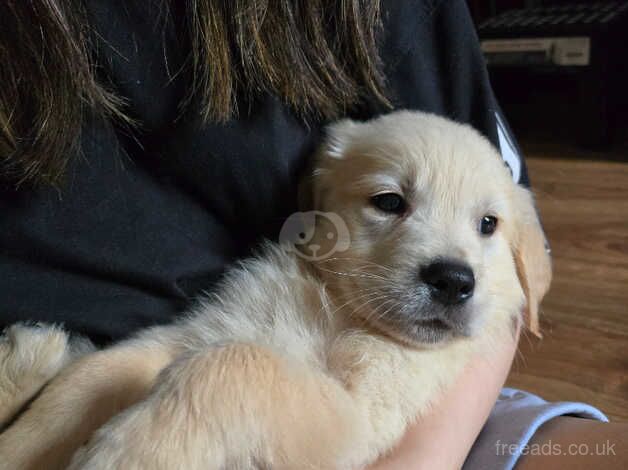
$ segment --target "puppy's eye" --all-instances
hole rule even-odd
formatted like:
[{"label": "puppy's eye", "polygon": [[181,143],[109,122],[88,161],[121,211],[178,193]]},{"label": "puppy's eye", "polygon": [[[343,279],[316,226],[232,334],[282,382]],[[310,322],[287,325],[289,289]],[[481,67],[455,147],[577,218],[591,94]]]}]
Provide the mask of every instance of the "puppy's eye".
[{"label": "puppy's eye", "polygon": [[495,231],[497,227],[498,219],[494,216],[486,215],[481,219],[479,228],[482,235],[492,235]]},{"label": "puppy's eye", "polygon": [[371,204],[383,212],[397,214],[402,214],[406,209],[406,203],[402,196],[395,193],[383,193],[371,197]]}]

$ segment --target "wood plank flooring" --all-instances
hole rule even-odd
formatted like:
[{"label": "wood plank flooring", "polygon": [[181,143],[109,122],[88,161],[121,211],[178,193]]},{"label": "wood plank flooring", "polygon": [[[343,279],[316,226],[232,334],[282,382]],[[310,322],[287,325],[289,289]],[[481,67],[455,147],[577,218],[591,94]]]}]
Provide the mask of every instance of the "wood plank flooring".
[{"label": "wood plank flooring", "polygon": [[552,249],[554,265],[554,282],[543,306],[541,322],[544,338],[539,341],[530,335],[521,338],[520,351],[507,384],[536,393],[551,401],[582,401],[596,405],[614,421],[628,421],[628,163],[559,159],[551,153],[540,158],[534,153],[535,157],[527,159],[538,204]]}]

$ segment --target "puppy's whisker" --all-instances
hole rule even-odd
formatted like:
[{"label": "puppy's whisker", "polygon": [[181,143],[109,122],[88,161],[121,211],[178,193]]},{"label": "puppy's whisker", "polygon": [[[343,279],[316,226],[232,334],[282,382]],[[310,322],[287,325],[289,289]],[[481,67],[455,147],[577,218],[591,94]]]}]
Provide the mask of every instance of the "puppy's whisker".
[{"label": "puppy's whisker", "polygon": [[[392,304],[385,312],[384,312],[378,316],[375,320],[376,321],[377,321],[385,317],[389,314],[391,310],[397,306],[397,304],[394,300]],[[390,299],[393,300],[395,299]],[[382,305],[384,305],[383,303]]]},{"label": "puppy's whisker", "polygon": [[318,260],[317,263],[325,263],[335,261],[357,261],[361,263],[364,263],[370,266],[376,267],[390,272],[394,272],[392,268],[378,263],[363,259],[359,258],[347,257],[332,257],[321,260]]},{"label": "puppy's whisker", "polygon": [[335,307],[333,311],[334,313],[343,308],[352,302],[365,298],[369,296],[373,296],[378,294],[377,290],[373,289],[369,289],[368,291],[362,292],[351,293],[343,296],[338,299],[341,299],[345,302],[340,305]]},{"label": "puppy's whisker", "polygon": [[390,275],[389,277],[383,276],[385,275],[378,274],[363,268],[364,267],[358,267],[356,268],[351,270],[350,272],[361,272],[366,273],[373,277],[384,281],[389,281],[390,279]]},{"label": "puppy's whisker", "polygon": [[371,287],[360,289],[335,296],[335,300],[345,300],[356,295],[362,294],[366,293],[379,291],[378,287],[372,286]]},{"label": "puppy's whisker", "polygon": [[358,266],[350,269],[340,270],[336,270],[319,267],[317,268],[321,271],[340,275],[358,277],[363,276],[369,278],[378,279],[387,282],[389,281],[392,273],[384,273],[380,274],[376,272],[371,271],[368,266]]},{"label": "puppy's whisker", "polygon": [[[352,317],[358,313],[358,311],[365,307],[370,303],[376,301],[384,300],[388,298],[386,294],[381,294],[380,296],[373,298],[362,304],[353,309],[350,313],[350,317]],[[370,314],[365,317],[366,320],[368,320],[370,316]]]},{"label": "puppy's whisker", "polygon": [[[394,274],[394,270],[384,267],[386,266],[381,266],[369,264],[359,264],[353,262],[349,263],[338,263],[338,267],[343,271],[358,271],[367,272],[371,274],[384,275],[390,275]],[[322,270],[326,268],[324,266],[318,265],[317,267]]]},{"label": "puppy's whisker", "polygon": [[380,276],[377,276],[371,273],[365,272],[350,272],[336,271],[318,267],[322,271],[323,271],[340,276],[353,277],[369,278],[376,279],[385,279]]},{"label": "puppy's whisker", "polygon": [[395,299],[392,299],[387,296],[388,297],[384,298],[384,301],[382,302],[373,309],[365,318],[366,321],[371,321],[376,316],[375,320],[380,320],[383,316],[379,314],[378,313],[381,308],[391,302],[393,302],[393,307],[394,305]]},{"label": "puppy's whisker", "polygon": [[[370,297],[369,302],[373,300],[375,298],[379,298],[384,296],[384,294],[379,289],[375,289],[369,294],[372,294],[367,297]],[[345,307],[362,299],[367,298],[366,294],[360,296],[354,297],[350,299],[349,300],[349,301],[344,303],[342,307]],[[357,307],[357,309],[361,307],[366,304],[362,304]],[[355,308],[352,309],[355,310]]]},{"label": "puppy's whisker", "polygon": [[[384,302],[373,312],[372,317],[375,317],[373,321],[378,321],[386,316],[390,313],[393,308],[398,307],[398,299],[389,297],[389,299],[385,302]],[[381,307],[385,306],[386,305],[388,304],[391,303],[391,306],[386,311],[382,313],[378,313]]]},{"label": "puppy's whisker", "polygon": [[350,270],[345,272],[359,274],[363,275],[368,278],[379,280],[381,280],[385,282],[389,282],[391,278],[385,276],[374,273],[367,270],[361,270],[358,268]]},{"label": "puppy's whisker", "polygon": [[355,301],[372,296],[378,295],[380,293],[375,291],[374,291],[370,291],[366,293],[350,299],[348,301],[337,307],[331,312],[329,314],[330,316],[335,314],[343,308]]}]

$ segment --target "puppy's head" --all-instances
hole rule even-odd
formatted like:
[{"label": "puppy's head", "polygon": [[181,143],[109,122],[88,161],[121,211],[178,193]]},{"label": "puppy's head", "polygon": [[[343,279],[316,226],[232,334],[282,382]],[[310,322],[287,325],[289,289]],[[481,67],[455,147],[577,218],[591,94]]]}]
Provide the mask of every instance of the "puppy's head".
[{"label": "puppy's head", "polygon": [[[439,343],[458,337],[470,336],[495,315],[516,315],[525,308],[528,325],[538,334],[537,312],[538,304],[548,288],[551,275],[549,258],[544,246],[544,238],[529,191],[515,184],[497,152],[486,139],[469,127],[427,114],[401,111],[363,123],[342,121],[328,128],[328,138],[319,153],[312,181],[313,207],[316,211],[337,214],[346,225],[350,238],[345,250],[327,258],[314,261],[344,313],[360,317],[375,327],[400,340],[416,345]],[[330,244],[324,218],[313,234],[312,240],[318,247]]]}]

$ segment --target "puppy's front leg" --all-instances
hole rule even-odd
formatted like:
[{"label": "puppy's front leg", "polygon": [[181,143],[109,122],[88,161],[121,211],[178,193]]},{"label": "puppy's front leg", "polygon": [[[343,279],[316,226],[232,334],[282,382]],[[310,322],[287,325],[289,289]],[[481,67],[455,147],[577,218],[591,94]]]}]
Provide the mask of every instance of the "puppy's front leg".
[{"label": "puppy's front leg", "polygon": [[337,339],[329,352],[329,369],[334,376],[338,377],[350,394],[354,404],[368,419],[366,437],[362,459],[363,464],[371,463],[392,449],[400,440],[409,424],[414,422],[434,404],[460,373],[478,346],[477,342],[464,339],[441,348],[412,349],[380,336],[359,331],[353,331]]},{"label": "puppy's front leg", "polygon": [[0,433],[3,428],[20,409],[71,359],[68,336],[63,330],[55,327],[31,326],[16,324],[8,328],[0,339]]},{"label": "puppy's front leg", "polygon": [[0,435],[0,470],[28,470],[65,468],[75,450],[87,440],[93,431],[115,414],[145,396],[157,375],[173,358],[164,347],[129,344],[94,353],[81,359],[64,369],[43,391],[20,417]]},{"label": "puppy's front leg", "polygon": [[365,453],[366,421],[350,395],[337,380],[315,367],[283,357],[269,349],[250,344],[228,344],[180,358],[164,371],[148,399],[138,403],[113,419],[96,433],[88,445],[77,454],[71,468],[92,470],[118,468],[149,469],[243,469],[258,468],[289,469],[350,469],[360,463]]}]

